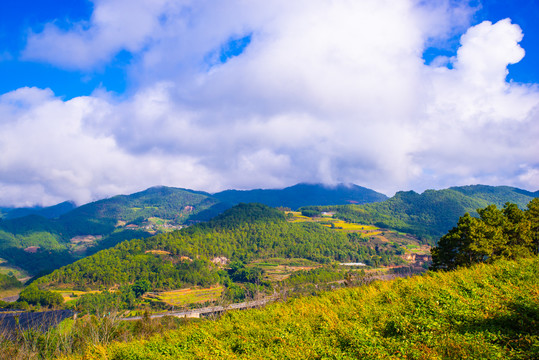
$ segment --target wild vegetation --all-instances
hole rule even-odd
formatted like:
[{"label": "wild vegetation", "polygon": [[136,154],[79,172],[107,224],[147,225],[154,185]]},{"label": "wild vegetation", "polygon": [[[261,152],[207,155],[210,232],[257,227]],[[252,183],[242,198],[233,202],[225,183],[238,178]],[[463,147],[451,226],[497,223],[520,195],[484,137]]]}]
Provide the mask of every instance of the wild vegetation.
[{"label": "wild vegetation", "polygon": [[367,286],[326,292],[313,297],[303,297],[269,305],[263,309],[228,312],[217,321],[172,319],[152,320],[147,316],[137,322],[120,322],[117,317],[97,317],[89,315],[66,321],[58,327],[45,332],[20,332],[11,340],[3,340],[2,353],[12,359],[27,359],[66,356],[71,359],[203,359],[226,358],[236,359],[287,358],[315,359],[320,358],[358,358],[379,359],[398,358],[421,359],[452,359],[477,358],[530,359],[539,357],[539,281],[537,277],[539,258],[535,256],[517,260],[501,260],[491,264],[480,264],[450,272],[430,272],[423,276],[373,283]]},{"label": "wild vegetation", "polygon": [[0,272],[0,290],[4,290],[22,287],[22,283],[14,276],[13,275],[1,274]]}]

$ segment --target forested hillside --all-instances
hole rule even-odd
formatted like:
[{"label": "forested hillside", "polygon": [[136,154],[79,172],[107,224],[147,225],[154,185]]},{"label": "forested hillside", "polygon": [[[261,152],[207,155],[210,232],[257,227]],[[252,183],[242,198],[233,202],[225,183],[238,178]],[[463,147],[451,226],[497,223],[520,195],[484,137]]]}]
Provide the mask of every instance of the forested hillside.
[{"label": "forested hillside", "polygon": [[[125,240],[148,237],[158,232],[174,230],[182,225],[208,220],[230,207],[232,203],[256,200],[271,206],[280,206],[294,208],[305,205],[351,204],[310,207],[316,211],[335,211],[335,217],[365,224],[374,224],[383,228],[390,228],[415,235],[426,243],[433,244],[455,224],[460,216],[492,203],[500,206],[509,201],[522,207],[536,194],[509,187],[472,186],[458,187],[437,191],[429,190],[420,195],[414,192],[400,192],[390,199],[381,194],[355,185],[347,186],[341,185],[328,188],[321,185],[299,184],[282,190],[227,191],[211,196],[207,193],[166,187],[156,187],[131,195],[121,195],[91,203],[63,213],[72,204],[64,203],[51,208],[33,209],[34,214],[22,217],[14,217],[29,210],[2,209],[5,218],[0,220],[0,258],[7,260],[9,265],[24,269],[32,275],[53,270],[103,249],[109,248]],[[35,214],[45,215],[56,218],[47,218]],[[356,205],[366,202],[374,202],[370,204]]]},{"label": "forested hillside", "polygon": [[420,194],[412,191],[396,193],[393,197],[383,202],[361,205],[352,205],[321,207],[307,207],[307,209],[318,211],[335,211],[335,217],[345,220],[368,224],[374,224],[378,226],[397,230],[413,234],[428,243],[433,244],[443,235],[456,224],[459,218],[467,212],[477,217],[476,209],[492,204],[502,207],[506,202],[516,203],[520,208],[525,208],[526,204],[534,197],[534,193],[530,193],[519,189],[504,186],[498,187],[479,185],[456,187],[442,190],[428,190]]},{"label": "forested hillside", "polygon": [[206,286],[220,281],[219,267],[214,265],[211,260],[217,257],[224,257],[231,261],[239,261],[247,263],[257,259],[270,258],[303,258],[322,264],[336,260],[357,262],[369,259],[376,251],[364,245],[361,237],[331,230],[316,223],[288,223],[282,212],[260,204],[239,204],[208,222],[192,226],[176,232],[161,234],[147,239],[127,241],[60,269],[45,277],[38,280],[38,284],[48,286],[106,287],[132,283],[138,280],[148,280],[155,289],[171,289],[194,285]]},{"label": "forested hillside", "polygon": [[0,256],[11,264],[24,269],[34,275],[42,271],[52,270],[72,262],[80,258],[128,239],[149,237],[157,231],[177,228],[202,212],[211,212],[211,207],[220,202],[205,193],[181,189],[162,187],[156,187],[130,195],[122,195],[83,205],[56,218],[50,219],[33,214],[28,216],[0,220]]},{"label": "forested hillside", "polygon": [[516,259],[539,254],[539,198],[534,198],[527,205],[525,210],[520,209],[516,204],[506,203],[502,209],[498,209],[495,205],[490,205],[482,209],[478,209],[479,217],[472,217],[467,213],[459,219],[457,226],[453,227],[446,235],[442,236],[437,245],[431,249],[432,257],[432,269],[438,269],[449,270],[482,262],[492,263],[500,259]]}]

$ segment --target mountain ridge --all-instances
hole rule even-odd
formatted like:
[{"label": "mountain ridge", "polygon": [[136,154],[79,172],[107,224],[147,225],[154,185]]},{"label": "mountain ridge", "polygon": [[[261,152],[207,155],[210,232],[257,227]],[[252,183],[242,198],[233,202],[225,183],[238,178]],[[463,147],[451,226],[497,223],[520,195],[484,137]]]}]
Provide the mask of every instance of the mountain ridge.
[{"label": "mountain ridge", "polygon": [[328,186],[321,184],[300,183],[295,185],[281,189],[263,189],[241,190],[227,190],[213,194],[213,196],[224,202],[232,204],[255,202],[262,203],[274,207],[288,207],[294,209],[309,205],[334,205],[350,203],[366,203],[382,201],[387,199],[387,196],[370,189],[354,184],[338,184],[334,186]]},{"label": "mountain ridge", "polygon": [[[82,205],[55,218],[46,218],[36,214],[0,220],[0,256],[14,266],[20,267],[34,274],[43,270],[51,270],[103,249],[111,247],[124,240],[148,237],[160,228],[168,231],[186,224],[207,221],[238,203],[256,202],[275,207],[296,208],[304,204],[338,208],[336,216],[345,220],[349,218],[367,224],[373,224],[402,231],[424,239],[432,244],[442,235],[455,225],[459,216],[492,203],[502,206],[506,201],[515,202],[522,208],[532,197],[539,196],[539,192],[533,192],[506,186],[471,185],[438,190],[427,190],[420,194],[412,191],[398,192],[391,198],[361,186],[341,184],[333,187],[302,183],[282,189],[229,190],[213,194],[201,191],[161,186],[156,186],[128,195],[119,195]],[[70,205],[64,202],[49,208],[59,208]],[[361,201],[373,201],[367,205]]]},{"label": "mountain ridge", "polygon": [[426,190],[420,194],[413,191],[400,191],[386,201],[361,205],[352,205],[317,207],[306,207],[319,211],[334,211],[336,217],[350,221],[376,225],[409,233],[423,239],[431,245],[441,236],[455,226],[460,216],[467,212],[473,215],[477,215],[476,210],[492,204],[501,207],[508,202],[515,203],[521,208],[525,208],[528,202],[535,197],[537,197],[537,193],[532,193],[521,189],[505,186],[470,185],[437,190]]}]

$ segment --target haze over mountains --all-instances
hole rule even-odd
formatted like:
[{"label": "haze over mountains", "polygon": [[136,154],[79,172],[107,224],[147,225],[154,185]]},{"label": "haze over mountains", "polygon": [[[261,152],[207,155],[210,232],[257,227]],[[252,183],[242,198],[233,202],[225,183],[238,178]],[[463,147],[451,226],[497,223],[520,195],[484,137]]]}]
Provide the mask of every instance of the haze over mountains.
[{"label": "haze over mountains", "polygon": [[137,238],[145,238],[159,232],[174,230],[193,223],[208,220],[236,204],[255,202],[270,206],[296,209],[306,206],[328,207],[337,217],[405,232],[423,239],[432,244],[455,224],[459,216],[491,203],[501,206],[506,202],[512,202],[522,207],[539,194],[511,187],[475,186],[455,187],[443,190],[428,190],[421,194],[413,192],[400,192],[391,198],[372,190],[355,185],[342,185],[328,187],[318,184],[299,184],[280,190],[229,190],[214,194],[184,189],[165,187],[155,187],[130,195],[120,195],[73,208],[73,203],[65,202],[49,208],[18,209],[3,209],[0,221],[0,258],[7,260],[9,264],[26,270],[31,274],[52,270],[103,249],[109,248],[122,241]]},{"label": "haze over mountains", "polygon": [[275,189],[265,190],[261,189],[249,190],[228,190],[214,194],[213,196],[222,201],[227,203],[234,204],[241,202],[257,202],[274,207],[288,207],[292,209],[297,209],[301,207],[315,204],[320,205],[355,204],[362,204],[383,201],[387,199],[387,196],[376,191],[353,184],[346,185],[340,184],[329,188],[319,184],[298,184],[293,186],[282,189]]}]

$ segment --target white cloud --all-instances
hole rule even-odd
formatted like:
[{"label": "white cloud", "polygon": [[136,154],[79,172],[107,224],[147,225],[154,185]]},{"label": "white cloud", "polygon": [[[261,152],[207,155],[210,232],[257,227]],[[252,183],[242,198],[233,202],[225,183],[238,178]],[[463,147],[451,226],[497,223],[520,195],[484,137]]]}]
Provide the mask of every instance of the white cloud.
[{"label": "white cloud", "polygon": [[[249,2],[240,0],[183,2],[95,0],[95,11],[88,24],[77,24],[67,33],[51,25],[42,33],[31,35],[25,55],[61,66],[90,69],[108,62],[122,49],[135,54],[129,73],[135,86],[123,100],[103,92],[63,102],[48,90],[20,89],[0,97],[0,149],[6,154],[0,158],[0,203],[21,203],[27,200],[50,203],[68,198],[83,201],[160,184],[214,191],[227,188],[280,187],[301,181],[352,182],[389,193],[408,188],[420,189],[471,183],[507,184],[534,189],[537,176],[539,90],[534,86],[506,82],[507,65],[520,61],[524,53],[518,44],[523,37],[520,28],[506,19],[495,24],[485,22],[469,28],[462,38],[456,58],[435,60],[429,67],[423,63],[422,50],[434,43],[441,43],[468,26],[474,10],[464,2],[444,1],[317,0]],[[229,41],[250,34],[251,42],[244,52],[222,64],[205,61]]]},{"label": "white cloud", "polygon": [[88,69],[107,62],[123,49],[132,52],[138,52],[156,36],[159,36],[160,26],[160,18],[172,1],[164,0],[140,0],[136,1],[124,0],[94,0],[94,11],[89,21],[75,24],[73,28],[68,31],[63,30],[54,24],[48,24],[41,33],[29,33],[27,48],[23,53],[23,58],[33,60],[41,60],[68,68],[81,69]]},{"label": "white cloud", "polygon": [[16,91],[2,95],[0,99],[0,112],[9,116],[9,121],[0,123],[0,166],[1,172],[0,179],[1,201],[6,204],[26,205],[33,202],[54,203],[68,199],[81,203],[113,194],[130,192],[161,183],[179,183],[188,181],[195,185],[206,186],[208,182],[208,174],[189,156],[177,156],[173,157],[154,151],[148,151],[143,154],[132,154],[118,147],[114,137],[88,130],[87,120],[111,115],[111,105],[101,100],[88,97],[81,97],[65,102],[54,97],[50,91],[33,88],[23,88]]}]

